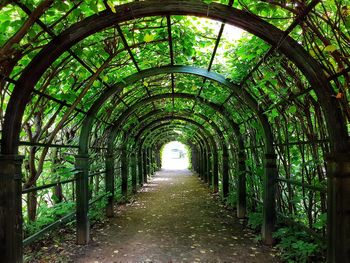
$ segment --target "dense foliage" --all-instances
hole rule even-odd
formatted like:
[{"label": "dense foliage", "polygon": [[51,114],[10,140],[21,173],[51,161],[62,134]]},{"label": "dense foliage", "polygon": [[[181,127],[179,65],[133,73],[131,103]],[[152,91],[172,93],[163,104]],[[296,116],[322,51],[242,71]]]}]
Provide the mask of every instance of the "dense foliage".
[{"label": "dense foliage", "polygon": [[[325,156],[329,151],[328,134],[323,114],[316,96],[303,75],[294,64],[276,50],[269,56],[265,58],[257,69],[252,70],[271,47],[261,39],[230,25],[224,25],[223,35],[218,39],[221,22],[190,16],[171,16],[168,22],[167,17],[148,17],[125,22],[116,27],[106,29],[82,40],[61,56],[48,68],[38,83],[25,111],[20,138],[22,142],[19,153],[25,156],[23,168],[23,190],[74,178],[76,171],[74,166],[81,126],[87,112],[99,95],[111,86],[139,70],[168,65],[172,63],[169,53],[169,33],[167,23],[170,21],[175,65],[190,65],[214,71],[223,75],[249,92],[268,116],[274,134],[275,148],[278,155],[278,172],[280,179],[277,189],[277,209],[280,214],[297,223],[293,228],[284,226],[275,233],[286,260],[302,262],[323,250],[326,224],[325,215],[327,209]],[[259,227],[259,222],[263,189],[263,131],[256,116],[242,98],[232,96],[231,91],[215,82],[191,74],[164,74],[147,78],[127,87],[109,99],[99,110],[90,139],[90,173],[91,199],[97,198],[105,193],[103,173],[109,127],[132,105],[149,96],[166,93],[184,93],[199,96],[225,108],[239,125],[244,138],[246,156],[248,200],[252,227]],[[132,1],[72,0],[61,1],[45,0],[26,0],[22,1],[2,1],[0,5],[0,71],[1,75],[0,92],[0,130],[3,124],[5,111],[15,83],[25,68],[40,50],[56,36],[75,23],[106,9],[116,12],[118,5]],[[289,35],[300,43],[321,65],[327,75],[349,124],[350,116],[349,98],[350,16],[350,0],[324,0],[319,3]],[[149,103],[138,109],[124,122],[115,144],[118,200],[121,200],[119,147],[126,145],[129,155],[136,151],[134,138],[142,125],[139,118],[156,109],[161,109],[161,113],[147,118],[148,124],[163,115],[176,114],[185,115],[202,124],[212,134],[216,134],[210,124],[201,118],[200,114],[207,116],[222,130],[230,151],[230,193],[227,203],[235,205],[238,151],[233,131],[222,115],[200,102],[176,98],[168,98]],[[68,213],[75,211],[75,183],[56,183],[55,187],[23,195],[23,211],[25,222],[25,236],[29,236]],[[240,0],[234,2],[234,7],[253,13],[284,31],[311,1],[302,0],[288,1],[262,1]],[[184,131],[179,140],[186,142],[191,141],[198,128],[180,120],[177,125]],[[303,232],[305,227],[316,233],[312,240]],[[121,36],[125,38],[133,56],[133,61]],[[228,5],[228,1],[209,1],[204,3],[219,2]],[[212,54],[218,40],[217,52]],[[97,213],[102,209],[92,210],[92,214]],[[52,147],[52,145],[67,145],[64,147]],[[219,138],[214,138],[220,148]],[[220,153],[219,164],[223,162]]]}]

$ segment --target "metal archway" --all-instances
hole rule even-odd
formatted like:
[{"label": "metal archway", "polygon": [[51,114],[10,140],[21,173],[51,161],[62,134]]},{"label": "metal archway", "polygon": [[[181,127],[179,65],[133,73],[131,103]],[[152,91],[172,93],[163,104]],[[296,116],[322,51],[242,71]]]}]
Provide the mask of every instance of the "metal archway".
[{"label": "metal archway", "polygon": [[[15,88],[6,112],[5,123],[3,131],[2,154],[0,164],[2,177],[6,178],[1,184],[1,188],[8,190],[2,192],[1,201],[9,197],[14,198],[15,202],[10,204],[2,201],[1,206],[4,210],[8,234],[17,246],[19,237],[18,230],[21,219],[19,215],[19,200],[18,193],[19,185],[18,180],[20,160],[17,156],[18,138],[22,117],[26,103],[35,84],[48,66],[69,47],[91,34],[116,23],[139,17],[154,15],[171,15],[180,14],[206,16],[238,26],[262,38],[273,45],[279,44],[279,50],[295,63],[305,75],[314,88],[319,98],[324,112],[332,147],[334,153],[329,163],[329,217],[329,233],[332,251],[332,258],[337,257],[341,258],[346,255],[344,245],[339,245],[338,240],[347,240],[348,234],[341,230],[340,224],[350,224],[350,216],[346,213],[350,206],[341,200],[347,200],[348,196],[349,174],[348,164],[349,142],[344,120],[338,107],[338,102],[333,98],[331,89],[319,65],[293,40],[287,37],[282,43],[278,43],[284,37],[283,32],[252,15],[220,4],[213,3],[209,5],[199,2],[173,0],[164,5],[159,5],[158,1],[137,2],[125,5],[115,14],[110,11],[101,12],[101,17],[94,16],[79,23],[64,32],[35,57],[23,74]],[[11,253],[8,258],[15,258],[12,246],[7,239],[3,238],[2,243],[6,243]],[[16,207],[15,213],[11,208]],[[9,252],[5,252],[5,258]]]}]

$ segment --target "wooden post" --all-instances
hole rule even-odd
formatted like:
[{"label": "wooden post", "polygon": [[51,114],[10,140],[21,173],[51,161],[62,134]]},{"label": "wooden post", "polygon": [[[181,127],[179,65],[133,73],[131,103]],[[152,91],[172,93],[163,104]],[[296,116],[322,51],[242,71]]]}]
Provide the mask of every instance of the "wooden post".
[{"label": "wooden post", "polygon": [[152,149],[150,148],[148,148],[148,152],[149,160],[148,159],[149,163],[149,176],[152,176],[153,174],[153,156]]},{"label": "wooden post", "polygon": [[200,149],[196,149],[196,170],[198,177],[200,173],[200,164],[201,160],[200,159]]},{"label": "wooden post", "polygon": [[264,185],[263,216],[262,235],[262,239],[264,243],[270,245],[274,243],[274,240],[272,236],[276,219],[275,195],[276,190],[277,168],[276,162],[277,156],[276,154],[265,154],[265,164]]},{"label": "wooden post", "polygon": [[228,197],[229,189],[229,172],[228,155],[228,151],[226,150],[227,151],[223,151],[223,157],[222,155],[223,161],[223,170],[222,187],[223,191],[222,189],[223,198],[227,198]]},{"label": "wooden post", "polygon": [[193,171],[195,172],[196,170],[196,155],[195,150],[192,146],[191,148],[191,166]]},{"label": "wooden post", "polygon": [[140,188],[142,185],[143,187],[143,181],[144,183],[143,176],[143,156],[142,151],[140,148],[138,151],[137,165],[138,163],[138,180]]},{"label": "wooden post", "polygon": [[213,185],[213,190],[216,194],[218,192],[219,178],[219,174],[218,167],[219,163],[218,162],[218,156],[217,154],[213,154],[213,183],[212,181]]},{"label": "wooden post", "polygon": [[148,174],[147,176],[148,171],[147,156],[147,149],[145,149],[141,152],[143,152],[143,183],[147,183],[147,182],[148,177],[147,179]]},{"label": "wooden post", "polygon": [[350,263],[350,154],[338,154],[327,158],[327,178],[328,182],[327,191],[328,204],[327,217],[327,262],[332,263]]},{"label": "wooden post", "polygon": [[204,182],[205,180],[206,172],[207,164],[206,153],[206,149],[204,149],[202,153],[202,171],[201,178]]},{"label": "wooden post", "polygon": [[197,149],[193,152],[195,152],[195,157],[194,161],[195,159],[194,169],[197,174],[199,173],[199,153]]},{"label": "wooden post", "polygon": [[198,154],[198,161],[199,159],[198,164],[198,177],[200,177],[201,179],[202,173],[202,167],[203,163],[202,156],[202,150],[200,147]]},{"label": "wooden post", "polygon": [[1,166],[0,175],[0,248],[1,262],[23,262],[22,237],[22,224],[23,220],[22,215],[22,175],[21,168],[23,157],[18,155],[0,155],[0,168]]},{"label": "wooden post", "polygon": [[209,182],[208,181],[209,174],[208,173],[208,150],[205,150],[203,153],[203,178],[202,178],[205,183]]},{"label": "wooden post", "polygon": [[85,154],[86,155],[76,155],[75,157],[76,165],[75,163],[76,169],[80,171],[76,175],[76,213],[77,243],[81,245],[88,244],[89,240],[89,217],[88,219],[89,187],[88,181],[89,173],[89,155]]},{"label": "wooden post", "polygon": [[246,216],[246,185],[245,156],[244,152],[239,152],[238,157],[238,171],[237,194],[237,217],[240,218],[245,218]]},{"label": "wooden post", "polygon": [[161,162],[160,151],[158,150],[156,154],[157,166],[157,170],[158,172],[161,168]]},{"label": "wooden post", "polygon": [[122,194],[126,201],[127,196],[128,186],[128,167],[127,152],[125,147],[124,146],[121,150],[121,180],[122,178],[121,186]]},{"label": "wooden post", "polygon": [[106,216],[109,217],[114,217],[114,201],[115,187],[114,166],[115,165],[114,160],[114,156],[112,153],[108,153],[105,158],[105,162],[106,172],[105,179],[106,191],[108,194],[108,196],[106,208]]},{"label": "wooden post", "polygon": [[210,151],[207,150],[205,155],[206,163],[205,171],[206,171],[205,175],[204,180],[205,183],[209,184],[210,176],[211,178],[210,171]]},{"label": "wooden post", "polygon": [[131,155],[131,170],[132,186],[132,192],[135,194],[137,191],[137,168],[136,155],[137,154],[133,153]]},{"label": "wooden post", "polygon": [[209,187],[210,189],[213,183],[213,156],[212,152],[209,152],[208,157],[208,182],[207,182]]}]

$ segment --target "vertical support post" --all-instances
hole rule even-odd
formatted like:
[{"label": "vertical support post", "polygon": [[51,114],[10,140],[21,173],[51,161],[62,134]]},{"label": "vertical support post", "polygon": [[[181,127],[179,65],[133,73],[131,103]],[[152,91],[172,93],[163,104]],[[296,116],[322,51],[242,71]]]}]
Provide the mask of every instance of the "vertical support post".
[{"label": "vertical support post", "polygon": [[143,152],[143,182],[146,183],[147,183],[147,182],[148,177],[147,179],[148,174],[147,176],[148,171],[147,156],[147,149],[145,149],[141,152]]},{"label": "vertical support post", "polygon": [[238,191],[237,198],[237,217],[240,218],[245,218],[246,214],[246,183],[245,160],[245,156],[244,152],[239,152],[238,157],[238,174],[237,193]]},{"label": "vertical support post", "polygon": [[137,174],[136,155],[137,154],[133,153],[131,155],[131,170],[132,186],[132,192],[135,194],[137,191]]},{"label": "vertical support post", "polygon": [[1,155],[0,158],[0,229],[0,253],[2,262],[23,262],[22,237],[22,225],[23,221],[22,214],[22,175],[21,168],[23,157],[18,155]]},{"label": "vertical support post", "polygon": [[143,156],[141,148],[138,151],[138,163],[137,161],[138,165],[138,178],[139,186],[141,187],[143,184],[144,179],[143,178]]},{"label": "vertical support post", "polygon": [[198,177],[201,177],[202,171],[202,150],[200,146],[198,153]]},{"label": "vertical support post", "polygon": [[327,262],[332,263],[336,263],[340,262],[349,263],[350,261],[350,185],[350,154],[335,154],[327,159],[327,176],[328,180],[327,191],[328,204],[327,215]]},{"label": "vertical support post", "polygon": [[206,184],[208,181],[208,176],[209,178],[208,169],[208,150],[205,150],[203,153],[203,180]]},{"label": "vertical support post", "polygon": [[149,175],[152,176],[153,174],[153,156],[152,149],[150,148],[148,148],[149,164]]},{"label": "vertical support post", "polygon": [[124,146],[121,150],[121,180],[122,178],[121,186],[122,194],[126,201],[127,196],[128,186],[128,164],[126,148]]},{"label": "vertical support post", "polygon": [[262,234],[262,238],[265,244],[270,245],[274,243],[273,234],[276,217],[275,193],[276,191],[277,167],[276,162],[277,158],[277,154],[265,154],[265,163],[264,186],[263,215]]},{"label": "vertical support post", "polygon": [[199,176],[200,170],[200,150],[196,149],[196,171]]},{"label": "vertical support post", "polygon": [[223,148],[223,157],[222,155],[223,161],[223,176],[222,180],[223,194],[223,198],[227,198],[229,193],[229,161],[227,148],[225,151]]},{"label": "vertical support post", "polygon": [[106,210],[106,216],[109,217],[114,217],[114,200],[115,188],[114,165],[115,165],[113,153],[108,152],[106,156],[105,162],[106,172],[105,178],[106,192],[109,193],[107,201]]},{"label": "vertical support post", "polygon": [[89,240],[89,223],[88,212],[89,204],[88,206],[89,200],[89,186],[88,182],[89,174],[89,155],[87,154],[75,155],[75,164],[76,168],[79,172],[76,175],[76,218],[77,224],[76,222],[77,232],[77,244],[83,245],[88,244]]},{"label": "vertical support post", "polygon": [[207,166],[206,171],[207,169],[207,175],[206,182],[208,185],[209,187],[210,185],[211,172],[210,169],[210,151],[208,151],[206,157],[207,162]]},{"label": "vertical support post", "polygon": [[158,150],[156,154],[157,162],[157,170],[159,171],[161,168],[161,160],[160,151],[158,147]]},{"label": "vertical support post", "polygon": [[192,167],[194,172],[198,173],[198,167],[197,169],[198,165],[198,154],[196,149],[194,149],[193,152],[192,157],[193,155],[193,160]]},{"label": "vertical support post", "polygon": [[206,167],[205,162],[205,149],[203,146],[203,150],[201,156],[202,161],[201,162],[202,166],[201,171],[202,169],[201,175],[201,179],[204,180],[205,176],[205,167],[206,169],[205,165]]},{"label": "vertical support post", "polygon": [[219,177],[218,173],[219,175],[218,168],[218,157],[217,153],[214,153],[213,156],[213,183],[212,181],[213,185],[213,189],[214,193],[217,193],[218,191],[219,185],[218,187],[219,183]]},{"label": "vertical support post", "polygon": [[214,171],[213,166],[213,153],[211,152],[209,152],[208,157],[208,184],[209,188],[212,186],[213,182],[213,175]]},{"label": "vertical support post", "polygon": [[191,147],[191,163],[192,169],[195,173],[196,169],[196,153],[194,147]]}]

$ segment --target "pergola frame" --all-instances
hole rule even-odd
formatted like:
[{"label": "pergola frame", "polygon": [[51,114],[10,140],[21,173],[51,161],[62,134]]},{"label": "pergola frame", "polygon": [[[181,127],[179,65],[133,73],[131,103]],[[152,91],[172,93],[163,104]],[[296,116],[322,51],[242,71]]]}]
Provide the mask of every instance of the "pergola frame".
[{"label": "pergola frame", "polygon": [[[344,119],[329,83],[320,66],[299,44],[288,36],[293,25],[296,26],[319,1],[313,1],[301,17],[284,32],[253,15],[231,7],[215,3],[207,4],[200,2],[177,0],[169,0],[165,6],[156,1],[135,2],[120,6],[116,14],[108,10],[83,20],[56,37],[37,55],[23,72],[15,87],[6,111],[0,160],[0,174],[1,201],[0,206],[2,210],[0,221],[6,231],[0,238],[0,242],[5,244],[0,252],[8,262],[20,261],[22,253],[21,248],[21,241],[22,221],[20,200],[21,184],[21,157],[18,156],[19,136],[22,117],[26,105],[35,85],[45,71],[63,52],[67,51],[75,44],[86,37],[105,28],[136,18],[151,16],[167,16],[170,20],[170,15],[192,15],[210,18],[240,27],[270,43],[273,49],[282,53],[296,65],[303,73],[310,83],[318,98],[323,111],[328,129],[331,152],[327,167],[328,183],[328,262],[339,262],[347,257],[348,245],[347,241],[350,235],[348,227],[344,232],[343,227],[350,225],[350,216],[347,212],[350,208],[349,201],[350,197],[349,140]],[[89,144],[80,145],[80,154],[77,158],[77,167],[85,168],[88,161],[86,154]],[[275,170],[276,159],[273,147],[266,150],[266,169]],[[269,176],[264,189],[274,186],[276,178]],[[260,111],[260,122],[264,125],[264,114]],[[266,142],[273,146],[273,141],[271,136]],[[271,196],[266,198],[269,204],[273,203]],[[89,110],[87,120],[93,114]],[[80,138],[88,137],[89,131]],[[265,224],[273,224],[273,219],[269,218],[270,222]],[[82,193],[86,190],[77,187]],[[255,68],[260,67],[259,62]],[[251,74],[247,74],[247,80]]]}]

